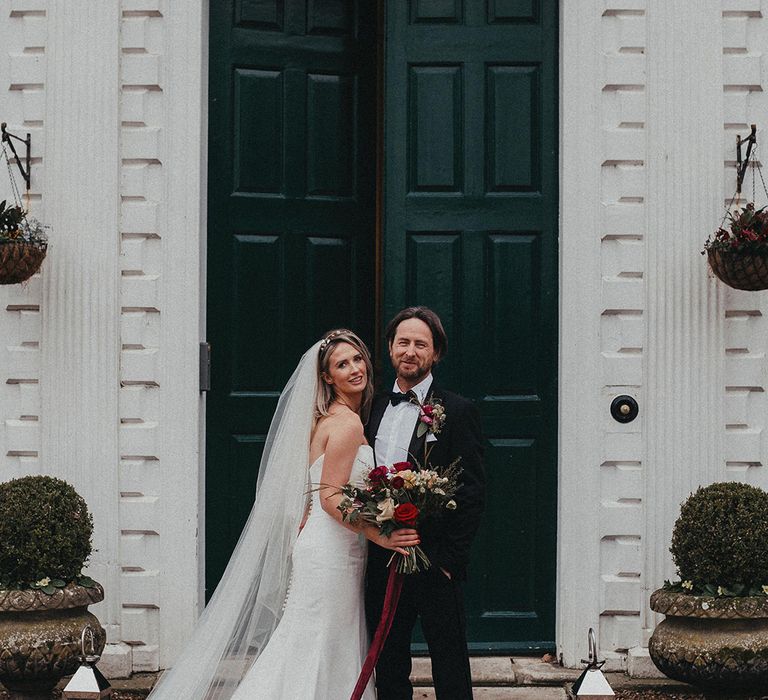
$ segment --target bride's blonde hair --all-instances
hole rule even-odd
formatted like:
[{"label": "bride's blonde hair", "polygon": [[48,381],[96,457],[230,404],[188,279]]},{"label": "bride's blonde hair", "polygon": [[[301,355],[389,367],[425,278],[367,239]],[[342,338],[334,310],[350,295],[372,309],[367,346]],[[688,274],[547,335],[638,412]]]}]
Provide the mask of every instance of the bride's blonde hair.
[{"label": "bride's blonde hair", "polygon": [[344,328],[332,330],[326,333],[318,351],[318,361],[317,365],[318,377],[315,407],[316,418],[328,415],[328,410],[336,395],[334,387],[323,380],[323,376],[328,374],[330,357],[335,347],[341,343],[346,343],[352,346],[362,355],[366,368],[366,386],[362,394],[359,413],[364,424],[367,420],[374,392],[373,377],[373,368],[370,353],[366,345],[353,331]]}]

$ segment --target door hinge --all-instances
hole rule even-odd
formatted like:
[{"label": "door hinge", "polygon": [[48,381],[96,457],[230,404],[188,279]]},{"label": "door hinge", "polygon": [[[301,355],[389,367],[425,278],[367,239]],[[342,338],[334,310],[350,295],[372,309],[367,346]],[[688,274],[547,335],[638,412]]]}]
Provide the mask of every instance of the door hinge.
[{"label": "door hinge", "polygon": [[200,342],[199,363],[199,390],[201,393],[210,391],[211,387],[211,345],[207,342]]}]

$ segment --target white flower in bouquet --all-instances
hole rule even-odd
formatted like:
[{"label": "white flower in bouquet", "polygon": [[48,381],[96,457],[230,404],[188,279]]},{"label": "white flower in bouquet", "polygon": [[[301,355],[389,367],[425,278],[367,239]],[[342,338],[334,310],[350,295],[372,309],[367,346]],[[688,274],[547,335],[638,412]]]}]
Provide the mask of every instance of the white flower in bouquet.
[{"label": "white flower in bouquet", "polygon": [[395,509],[397,504],[395,502],[392,498],[387,498],[377,504],[380,514],[376,516],[376,521],[381,522],[391,520],[394,516]]}]

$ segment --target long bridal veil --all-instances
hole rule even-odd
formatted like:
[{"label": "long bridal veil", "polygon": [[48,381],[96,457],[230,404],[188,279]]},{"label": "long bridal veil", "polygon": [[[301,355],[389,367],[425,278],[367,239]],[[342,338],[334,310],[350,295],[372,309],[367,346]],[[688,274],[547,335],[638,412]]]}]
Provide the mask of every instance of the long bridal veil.
[{"label": "long bridal veil", "polygon": [[317,380],[318,342],[305,353],[281,394],[267,437],[259,470],[255,501],[246,524],[219,585],[199,621],[192,638],[172,668],[164,673],[149,697],[153,700],[226,700],[231,697],[244,674],[263,649],[280,619],[290,577],[292,548],[297,535],[307,499],[309,444],[313,422]]}]

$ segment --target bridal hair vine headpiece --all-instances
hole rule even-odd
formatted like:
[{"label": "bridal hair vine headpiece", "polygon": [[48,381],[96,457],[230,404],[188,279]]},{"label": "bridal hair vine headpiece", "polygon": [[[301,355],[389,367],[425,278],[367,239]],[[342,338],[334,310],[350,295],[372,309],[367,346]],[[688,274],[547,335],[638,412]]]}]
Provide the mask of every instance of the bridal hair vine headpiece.
[{"label": "bridal hair vine headpiece", "polygon": [[319,348],[319,353],[321,354],[325,351],[332,340],[338,336],[350,333],[350,331],[346,329],[339,329],[332,332],[327,336],[323,340]]}]

